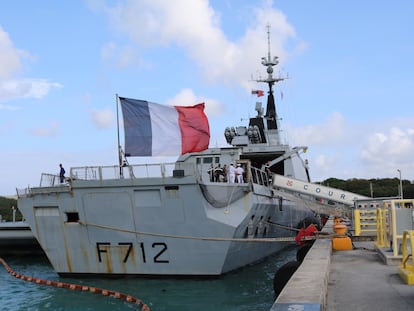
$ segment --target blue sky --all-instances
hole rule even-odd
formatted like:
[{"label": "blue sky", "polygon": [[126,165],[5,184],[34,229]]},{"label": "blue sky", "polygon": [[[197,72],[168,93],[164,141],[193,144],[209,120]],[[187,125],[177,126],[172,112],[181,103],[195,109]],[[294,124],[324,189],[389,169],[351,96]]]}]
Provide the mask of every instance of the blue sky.
[{"label": "blue sky", "polygon": [[[255,115],[254,106],[258,99],[250,93],[259,86],[251,80],[266,73],[259,60],[267,54],[266,24],[271,24],[271,51],[281,59],[276,71],[290,77],[278,85],[276,90],[277,108],[281,121],[283,139],[291,145],[307,145],[309,149],[305,156],[309,161],[312,180],[319,181],[332,177],[344,179],[398,177],[397,169],[401,170],[403,179],[414,179],[414,115],[413,111],[414,93],[414,43],[412,39],[414,2],[410,1],[290,1],[207,0],[65,1],[30,1],[17,0],[0,3],[0,167],[2,174],[0,181],[0,195],[14,194],[16,188],[39,185],[41,172],[58,173],[60,163],[67,167],[117,164],[117,138],[115,94],[164,104],[187,105],[205,101],[211,130],[210,146],[225,146],[224,127],[242,125],[241,120]],[[131,158],[130,163],[157,161],[161,159]]]}]

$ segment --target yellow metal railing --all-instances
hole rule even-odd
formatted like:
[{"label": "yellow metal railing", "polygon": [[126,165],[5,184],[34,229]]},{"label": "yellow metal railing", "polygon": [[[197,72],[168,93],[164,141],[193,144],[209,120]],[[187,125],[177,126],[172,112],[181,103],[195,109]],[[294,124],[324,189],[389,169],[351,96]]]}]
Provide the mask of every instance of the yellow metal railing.
[{"label": "yellow metal railing", "polygon": [[[382,202],[381,207],[377,209],[376,214],[376,221],[377,237],[376,246],[380,248],[384,248],[392,246],[393,256],[398,256],[400,252],[400,243],[403,237],[402,231],[396,229],[399,227],[397,223],[397,218],[396,214],[398,209],[405,208],[413,208],[414,199],[396,199],[394,200],[385,200]],[[405,229],[411,229],[410,227]]]},{"label": "yellow metal railing", "polygon": [[397,231],[397,224],[396,209],[399,208],[413,208],[413,204],[414,200],[410,199],[400,199],[398,200],[393,200],[389,201],[391,212],[391,219],[390,223],[391,223],[390,233],[392,240],[393,256],[398,256],[399,254],[399,245],[398,241],[403,239],[403,234],[398,234]]},{"label": "yellow metal railing", "polygon": [[376,215],[377,237],[376,246],[380,248],[390,247],[389,223],[388,220],[388,210],[383,204],[383,207],[378,209],[377,208]]},{"label": "yellow metal railing", "polygon": [[353,211],[354,217],[354,224],[355,236],[361,236],[362,233],[370,233],[374,234],[377,232],[376,209],[356,209]]},{"label": "yellow metal railing", "polygon": [[398,256],[400,252],[400,247],[403,236],[403,230],[412,229],[412,227],[401,229],[402,224],[398,223],[397,210],[402,209],[413,209],[414,205],[414,199],[382,199],[380,204],[376,204],[376,208],[361,208],[353,210],[353,221],[355,236],[360,236],[367,233],[371,233],[376,234],[376,246],[380,248],[384,248],[392,246],[393,256]]},{"label": "yellow metal railing", "polygon": [[[414,243],[414,230],[404,230],[402,238],[402,263],[399,268],[399,275],[407,284],[412,285],[414,284],[414,263],[413,259]],[[408,255],[407,240],[408,238],[410,241],[410,252]]]}]

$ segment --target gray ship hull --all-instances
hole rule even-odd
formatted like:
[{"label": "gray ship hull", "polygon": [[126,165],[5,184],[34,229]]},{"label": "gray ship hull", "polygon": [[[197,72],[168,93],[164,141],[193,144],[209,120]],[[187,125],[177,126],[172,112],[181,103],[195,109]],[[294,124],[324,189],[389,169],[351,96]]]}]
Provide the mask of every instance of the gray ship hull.
[{"label": "gray ship hull", "polygon": [[217,276],[260,260],[278,251],[292,241],[296,232],[270,225],[276,223],[291,228],[296,226],[310,211],[280,199],[269,186],[255,183],[240,184],[200,182],[195,176],[172,177],[95,180],[73,180],[67,185],[33,188],[25,195],[19,195],[18,205],[57,273],[61,275],[93,274],[163,276]]}]

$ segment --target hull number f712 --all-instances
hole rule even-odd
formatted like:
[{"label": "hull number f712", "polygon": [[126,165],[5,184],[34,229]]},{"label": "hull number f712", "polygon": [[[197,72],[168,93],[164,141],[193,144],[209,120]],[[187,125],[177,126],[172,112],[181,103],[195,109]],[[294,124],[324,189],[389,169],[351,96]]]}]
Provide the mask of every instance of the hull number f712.
[{"label": "hull number f712", "polygon": [[[125,251],[122,259],[123,263],[126,263],[134,247],[132,242],[120,242],[114,245],[109,242],[96,242],[96,248],[99,262],[102,262],[102,257],[107,253],[111,252],[111,249],[115,247],[118,252],[120,248],[125,249]],[[151,244],[151,248],[156,252],[151,252],[152,256],[150,256],[150,260],[155,263],[169,263],[169,260],[164,258],[167,253],[168,248],[166,243],[162,242],[155,242]],[[142,241],[139,246],[143,263],[147,263],[147,254],[146,249]]]}]

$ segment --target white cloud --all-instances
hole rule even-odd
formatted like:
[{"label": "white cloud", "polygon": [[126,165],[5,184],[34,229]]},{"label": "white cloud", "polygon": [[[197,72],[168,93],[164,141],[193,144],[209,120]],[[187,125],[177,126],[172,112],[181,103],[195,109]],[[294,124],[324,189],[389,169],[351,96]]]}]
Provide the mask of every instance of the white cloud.
[{"label": "white cloud", "polygon": [[412,160],[412,156],[414,153],[414,132],[412,128],[404,129],[396,127],[392,127],[387,131],[371,133],[360,152],[360,156],[363,164],[371,171],[381,171],[385,174],[394,174],[398,168],[411,176],[414,169],[414,164]]},{"label": "white cloud", "polygon": [[[316,177],[314,174],[315,173],[319,174],[316,176],[324,176],[323,180],[329,177],[341,177],[339,176],[332,176],[332,168],[335,167],[338,162],[338,155],[336,154],[329,154],[317,153],[315,157],[311,160],[310,170],[311,172],[311,176]],[[309,153],[314,153],[315,149]],[[322,178],[316,178],[319,180]],[[308,155],[305,155],[305,159],[306,157]]]},{"label": "white cloud", "polygon": [[[290,142],[294,145],[309,145],[309,152],[303,156],[310,158],[311,177],[315,180],[321,180],[331,177],[346,179],[351,178],[382,178],[396,175],[396,170],[400,169],[404,174],[406,179],[413,179],[414,165],[412,158],[414,151],[414,130],[411,126],[414,120],[389,120],[385,122],[374,121],[361,123],[349,123],[340,113],[335,113],[322,123],[296,128],[289,127]],[[397,128],[395,124],[402,125]]]},{"label": "white cloud", "polygon": [[59,88],[63,86],[58,83],[51,82],[45,79],[19,79],[21,80],[12,79],[8,80],[0,81],[0,100],[10,100],[20,98],[33,98],[38,99],[42,98],[48,94],[52,88]]},{"label": "white cloud", "polygon": [[110,128],[113,126],[114,116],[112,110],[108,108],[104,108],[106,109],[98,110],[96,109],[92,110],[91,115],[93,123],[96,127],[102,129],[106,128]]},{"label": "white cloud", "polygon": [[206,114],[210,117],[218,116],[223,114],[225,110],[223,105],[215,100],[208,98],[195,95],[191,89],[182,89],[175,97],[171,99],[166,102],[167,105],[189,106],[204,102],[205,104],[205,110]]},{"label": "white cloud", "polygon": [[[267,46],[266,27],[267,23],[271,23],[271,35],[272,53],[285,59],[288,54],[284,47],[287,40],[297,38],[294,29],[288,22],[286,16],[280,11],[272,8],[273,1],[264,1],[261,7],[254,11],[256,18],[254,24],[247,29],[245,35],[236,42],[231,42],[220,28],[219,14],[214,11],[207,0],[190,1],[184,0],[171,1],[153,0],[142,0],[140,1],[128,1],[123,5],[119,4],[115,7],[107,8],[113,27],[124,33],[135,43],[141,47],[176,45],[184,49],[187,53],[197,64],[201,68],[202,76],[208,81],[216,83],[234,83],[242,85],[250,91],[250,85],[246,82],[249,76],[258,69],[258,58],[267,55]],[[298,43],[298,47],[295,47],[295,53],[303,48],[304,43]]]},{"label": "white cloud", "polygon": [[296,145],[307,145],[311,146],[316,145],[320,146],[336,144],[343,144],[343,140],[348,137],[344,137],[354,131],[352,130],[350,131],[349,127],[346,123],[343,115],[339,113],[334,113],[327,117],[323,122],[324,123],[307,125],[299,128],[293,128],[287,125],[287,130],[289,134],[289,137],[292,143]]},{"label": "white cloud", "polygon": [[179,0],[175,1],[151,0],[139,0],[137,1],[128,1],[115,7],[106,9],[110,15],[113,26],[129,36],[133,41],[143,46],[164,45],[172,43],[183,43],[200,36],[205,37],[206,35],[211,36],[211,32],[215,31],[220,32],[216,26],[217,22],[214,12],[206,0],[193,1]]},{"label": "white cloud", "polygon": [[17,73],[21,68],[21,62],[20,57],[26,54],[25,52],[14,47],[12,42],[9,37],[8,33],[4,31],[0,25],[0,56],[1,54],[0,61],[0,79],[7,78]]},{"label": "white cloud", "polygon": [[0,25],[0,100],[5,101],[20,98],[41,98],[47,95],[52,88],[61,87],[60,84],[51,82],[46,79],[27,78],[23,79],[19,79],[13,78],[18,74],[22,67],[22,58],[31,56],[28,52],[15,48],[7,32],[6,33]]}]

